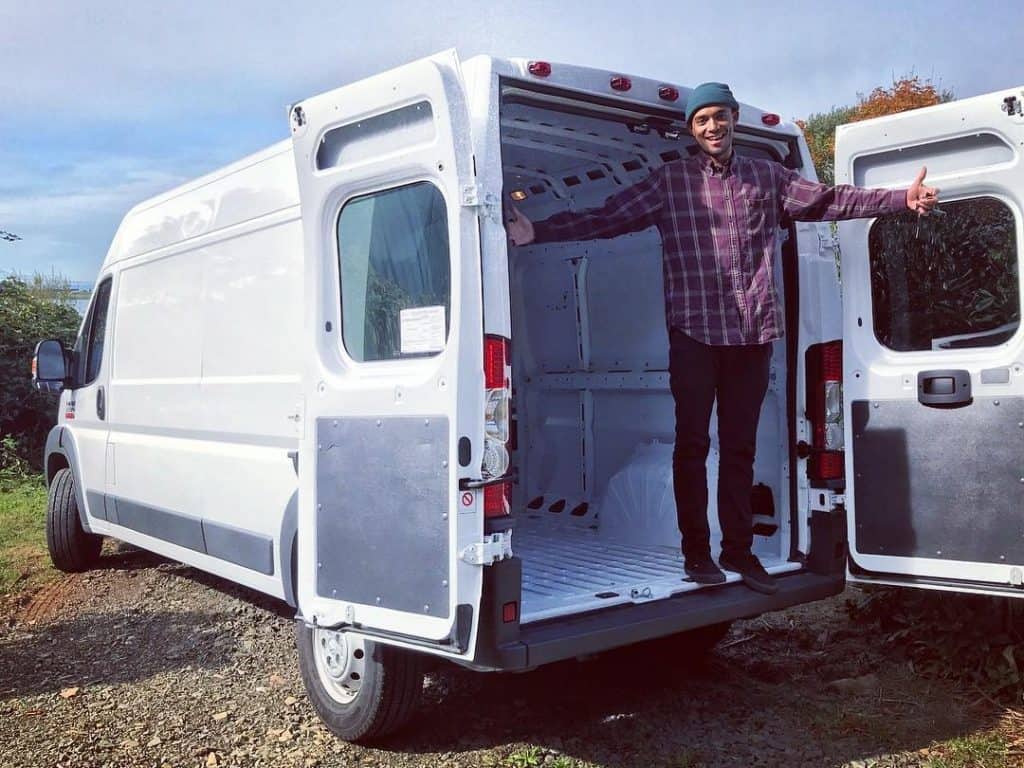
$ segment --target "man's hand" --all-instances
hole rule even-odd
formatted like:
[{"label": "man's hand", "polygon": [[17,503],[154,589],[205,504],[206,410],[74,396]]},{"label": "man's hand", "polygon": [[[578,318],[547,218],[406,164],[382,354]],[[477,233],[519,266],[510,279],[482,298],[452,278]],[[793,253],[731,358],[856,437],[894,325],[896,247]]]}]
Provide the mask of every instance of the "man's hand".
[{"label": "man's hand", "polygon": [[923,166],[914,181],[907,191],[906,200],[908,208],[921,214],[927,214],[938,203],[938,189],[923,185],[927,170]]},{"label": "man's hand", "polygon": [[517,246],[522,246],[531,243],[535,237],[534,227],[531,221],[515,207],[510,207],[506,212],[506,228],[512,245]]}]

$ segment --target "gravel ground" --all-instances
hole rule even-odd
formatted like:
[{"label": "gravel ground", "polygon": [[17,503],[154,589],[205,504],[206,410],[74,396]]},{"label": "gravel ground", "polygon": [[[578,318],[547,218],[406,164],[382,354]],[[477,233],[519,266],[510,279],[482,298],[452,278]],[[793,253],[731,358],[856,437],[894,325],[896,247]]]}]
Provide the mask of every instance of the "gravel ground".
[{"label": "gravel ground", "polygon": [[924,766],[932,743],[994,727],[998,711],[983,699],[967,700],[945,682],[918,678],[905,663],[890,659],[870,627],[853,625],[843,607],[853,594],[736,624],[717,651],[698,663],[675,658],[669,643],[654,643],[518,675],[479,674],[446,665],[427,676],[424,708],[414,722],[381,749],[360,748],[337,740],[320,724],[306,698],[297,667],[291,615],[286,606],[193,569],[126,548],[107,553],[98,571],[60,578],[32,594],[21,594],[0,605],[0,766],[513,766],[804,766]]}]

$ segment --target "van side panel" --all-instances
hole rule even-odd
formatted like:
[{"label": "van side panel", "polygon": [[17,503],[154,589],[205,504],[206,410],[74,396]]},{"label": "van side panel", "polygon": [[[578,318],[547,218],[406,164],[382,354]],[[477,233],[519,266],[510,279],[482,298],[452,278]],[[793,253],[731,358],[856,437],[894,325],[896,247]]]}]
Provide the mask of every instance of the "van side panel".
[{"label": "van side panel", "polygon": [[286,151],[236,169],[134,211],[122,227],[108,260],[120,262],[109,388],[110,436],[106,493],[110,510],[105,532],[280,597],[284,596],[280,534],[285,513],[298,485],[289,452],[295,450],[303,427],[298,353],[302,321],[303,241],[291,153]]}]

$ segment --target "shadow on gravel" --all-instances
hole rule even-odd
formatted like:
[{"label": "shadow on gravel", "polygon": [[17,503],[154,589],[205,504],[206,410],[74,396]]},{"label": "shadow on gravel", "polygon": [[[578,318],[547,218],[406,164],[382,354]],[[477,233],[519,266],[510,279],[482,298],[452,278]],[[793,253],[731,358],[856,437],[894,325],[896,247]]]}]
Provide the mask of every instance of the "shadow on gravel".
[{"label": "shadow on gravel", "polygon": [[295,609],[289,606],[281,600],[214,575],[124,543],[118,543],[116,550],[111,553],[104,553],[94,570],[104,571],[131,572],[154,568],[164,573],[174,575],[218,592],[223,595],[240,600],[281,617],[290,619],[295,616]]},{"label": "shadow on gravel", "polygon": [[[562,663],[521,675],[482,674],[446,667],[432,674],[423,711],[409,729],[398,735],[385,748],[408,753],[463,752],[526,743],[602,766],[659,766],[840,765],[874,756],[914,750],[994,724],[994,718],[953,699],[948,690],[919,679],[892,679],[879,690],[861,694],[842,694],[827,690],[824,681],[810,669],[793,681],[776,674],[759,675],[716,653],[692,663],[680,662],[670,643],[661,641],[608,653],[592,661]],[[772,666],[771,659],[754,666]]]},{"label": "shadow on gravel", "polygon": [[0,645],[0,666],[6,669],[0,680],[0,701],[25,696],[57,692],[66,687],[139,681],[161,672],[184,668],[214,669],[228,664],[236,649],[226,638],[218,636],[217,623],[225,617],[221,614],[198,612],[147,612],[130,608],[117,613],[90,614],[16,633]]}]

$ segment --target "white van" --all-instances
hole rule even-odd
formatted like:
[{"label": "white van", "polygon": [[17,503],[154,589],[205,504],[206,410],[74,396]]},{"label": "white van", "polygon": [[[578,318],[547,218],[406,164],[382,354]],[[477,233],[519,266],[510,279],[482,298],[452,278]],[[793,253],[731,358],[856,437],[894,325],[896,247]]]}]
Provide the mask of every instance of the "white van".
[{"label": "white van", "polygon": [[[1024,402],[1017,265],[996,281],[1013,299],[995,317],[891,339],[899,302],[887,305],[882,336],[872,272],[882,272],[886,295],[909,275],[872,270],[868,252],[882,220],[843,224],[844,319],[829,227],[797,222],[780,231],[777,266],[789,333],[776,346],[760,423],[753,495],[756,553],[779,582],[777,595],[755,594],[730,573],[726,585],[702,587],[684,578],[671,484],[673,405],[669,389],[659,233],[652,229],[610,240],[509,247],[501,210],[510,200],[534,221],[566,208],[586,208],[694,149],[683,118],[688,89],[664,82],[545,62],[477,57],[464,62],[447,52],[304,101],[290,108],[291,139],[133,208],[116,233],[74,351],[46,341],[37,349],[37,384],[65,390],[46,452],[49,548],[57,568],[79,570],[96,562],[101,536],[111,536],[286,600],[297,609],[297,640],[304,679],[314,706],[334,732],[351,741],[376,739],[407,721],[420,695],[425,656],[441,657],[474,669],[516,671],[656,637],[677,636],[681,655],[713,646],[733,620],[837,594],[844,587],[849,540],[852,578],[1004,593],[1021,587]],[[980,198],[1002,207],[1014,260],[1022,238],[1020,90],[852,126],[840,138],[838,176],[864,185],[903,187],[926,162],[948,208]],[[743,104],[735,148],[816,177],[799,128]],[[970,407],[934,407],[948,387]],[[712,488],[718,474],[714,449],[708,465]]]}]

